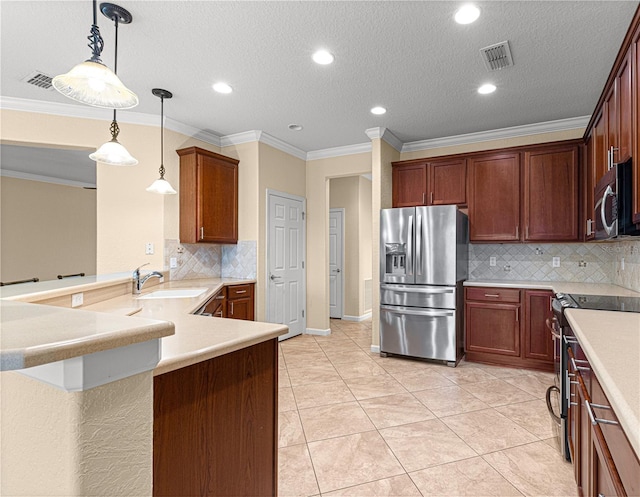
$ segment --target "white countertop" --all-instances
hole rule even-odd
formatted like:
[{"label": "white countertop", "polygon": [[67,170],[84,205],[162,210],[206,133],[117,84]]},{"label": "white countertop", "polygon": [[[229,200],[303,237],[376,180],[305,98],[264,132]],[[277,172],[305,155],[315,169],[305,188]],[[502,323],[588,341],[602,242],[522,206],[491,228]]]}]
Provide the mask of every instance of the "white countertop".
[{"label": "white countertop", "polygon": [[144,294],[163,289],[184,288],[207,288],[206,292],[195,298],[144,299],[128,294],[77,309],[25,303],[31,300],[39,300],[131,281],[131,275],[125,273],[98,277],[90,277],[3,287],[0,297],[0,357],[2,370],[27,368],[162,337],[162,357],[153,375],[165,373],[277,337],[288,332],[285,325],[191,315],[223,285],[251,283],[255,280],[219,279],[220,278],[172,281],[149,288]]},{"label": "white countertop", "polygon": [[554,281],[499,280],[469,280],[464,282],[464,286],[469,287],[521,288],[549,290],[558,293],[597,295],[624,296],[640,297],[640,293],[634,291],[620,286],[609,284]]},{"label": "white countertop", "polygon": [[565,314],[585,354],[621,424],[636,454],[640,458],[640,313],[568,309]]}]

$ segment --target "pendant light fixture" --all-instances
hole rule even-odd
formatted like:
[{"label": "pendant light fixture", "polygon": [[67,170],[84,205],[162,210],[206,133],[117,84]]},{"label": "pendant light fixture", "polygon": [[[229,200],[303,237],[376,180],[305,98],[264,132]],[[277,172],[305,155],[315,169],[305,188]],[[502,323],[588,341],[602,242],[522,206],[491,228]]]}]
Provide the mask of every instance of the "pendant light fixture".
[{"label": "pendant light fixture", "polygon": [[[93,160],[110,165],[123,166],[132,166],[138,164],[138,160],[133,157],[122,144],[118,142],[117,138],[120,130],[116,118],[116,108],[113,111],[113,120],[110,126],[110,130],[112,139],[104,144],[95,152],[88,156]],[[101,3],[100,6],[101,13],[115,22],[115,45],[114,74],[117,74],[118,34],[118,27],[119,23],[128,24],[132,22],[132,16],[127,10],[117,5],[109,3]]]},{"label": "pendant light fixture", "polygon": [[97,15],[96,0],[93,0],[93,23],[88,37],[90,41],[89,46],[92,50],[92,55],[90,59],[73,67],[68,73],[54,77],[52,83],[55,89],[62,94],[72,99],[91,106],[116,109],[128,109],[138,105],[138,97],[132,91],[125,87],[116,74],[103,64],[100,58],[104,44],[97,23]]},{"label": "pendant light fixture", "polygon": [[163,107],[165,98],[169,99],[173,97],[172,93],[163,89],[155,88],[151,91],[153,95],[159,97],[161,100],[161,164],[159,170],[160,177],[151,184],[146,190],[153,193],[164,194],[175,194],[177,193],[166,179],[164,179],[165,169],[163,164],[164,154],[164,114]]}]

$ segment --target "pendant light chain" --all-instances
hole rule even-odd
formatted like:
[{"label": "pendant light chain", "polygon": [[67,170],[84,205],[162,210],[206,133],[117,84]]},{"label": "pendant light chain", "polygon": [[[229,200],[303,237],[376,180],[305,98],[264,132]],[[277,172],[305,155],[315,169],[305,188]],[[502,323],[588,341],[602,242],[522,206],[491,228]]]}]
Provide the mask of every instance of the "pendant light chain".
[{"label": "pendant light chain", "polygon": [[[116,14],[113,18],[115,25],[114,64],[114,74],[118,75],[117,74],[118,48],[118,34],[119,18]],[[118,135],[120,130],[116,118],[116,110],[114,107],[113,112],[113,120],[110,127],[110,131],[112,136],[112,140],[117,140]],[[95,8],[94,10],[94,17],[95,15]]]},{"label": "pendant light chain", "polygon": [[88,45],[92,50],[92,56],[90,61],[100,63],[102,63],[100,57],[104,47],[104,42],[99,30],[97,23],[97,0],[93,0],[93,23],[90,32],[91,34],[87,37],[90,41]]},{"label": "pendant light chain", "polygon": [[164,103],[164,96],[161,96],[161,153],[161,164],[159,170],[161,180],[164,179],[165,170],[164,165],[164,113],[163,109]]}]

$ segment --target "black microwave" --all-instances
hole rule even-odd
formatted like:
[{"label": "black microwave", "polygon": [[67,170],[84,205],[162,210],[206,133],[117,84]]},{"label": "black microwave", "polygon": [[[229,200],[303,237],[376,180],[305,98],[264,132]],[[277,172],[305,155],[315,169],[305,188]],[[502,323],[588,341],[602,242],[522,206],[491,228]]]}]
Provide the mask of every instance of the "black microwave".
[{"label": "black microwave", "polygon": [[595,238],[599,240],[610,239],[623,236],[640,236],[640,229],[633,223],[632,214],[632,161],[630,157],[626,162],[615,164],[598,182],[595,189],[595,207],[594,211],[595,227]]}]

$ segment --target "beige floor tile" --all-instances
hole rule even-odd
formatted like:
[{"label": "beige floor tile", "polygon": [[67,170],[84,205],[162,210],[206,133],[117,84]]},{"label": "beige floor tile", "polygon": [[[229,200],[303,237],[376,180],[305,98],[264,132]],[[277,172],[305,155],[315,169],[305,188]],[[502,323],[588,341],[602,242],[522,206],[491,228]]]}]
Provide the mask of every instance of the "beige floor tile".
[{"label": "beige floor tile", "polygon": [[364,377],[369,377],[389,374],[372,360],[368,359],[369,360],[355,361],[356,362],[339,363],[335,364],[335,368],[343,379],[349,378]]},{"label": "beige floor tile", "polygon": [[279,343],[280,349],[284,352],[292,350],[312,350],[320,348],[313,335],[300,335],[289,339],[284,340]]},{"label": "beige floor tile", "polygon": [[308,445],[321,493],[370,482],[380,479],[403,474],[404,470],[385,442],[377,431],[373,431],[308,443]]},{"label": "beige floor tile", "polygon": [[524,375],[530,372],[529,370],[520,368],[511,368],[503,366],[491,365],[479,363],[464,363],[467,365],[463,367],[475,367],[483,369],[492,375],[497,378],[509,378]]},{"label": "beige floor tile", "polygon": [[306,443],[306,441],[302,427],[298,411],[292,411],[280,412],[278,418],[278,430],[279,436],[278,447],[284,447],[292,445],[302,444]]},{"label": "beige floor tile", "polygon": [[298,408],[301,409],[318,406],[354,401],[355,398],[343,380],[338,381],[334,381],[322,383],[301,385],[292,387]]},{"label": "beige floor tile", "polygon": [[402,393],[406,393],[406,389],[390,375],[380,375],[372,377],[361,377],[345,379],[345,382],[357,400],[361,400],[375,397],[379,397]]},{"label": "beige floor tile", "polygon": [[421,370],[409,372],[391,373],[394,378],[404,386],[408,390],[413,392],[430,389],[450,386],[454,386],[455,384],[444,376],[433,369],[428,369],[424,370]]},{"label": "beige floor tile", "polygon": [[553,448],[558,454],[561,454],[560,443],[560,438],[557,436],[553,436],[555,437],[543,440],[546,444]]},{"label": "beige floor tile", "polygon": [[324,362],[309,365],[305,367],[289,367],[288,372],[289,378],[292,386],[297,386],[312,383],[320,383],[340,380],[341,378],[337,371],[330,362],[324,360]]},{"label": "beige floor tile", "polygon": [[291,385],[288,372],[287,371],[286,366],[285,368],[279,369],[278,376],[278,387],[281,388],[286,387],[290,387]]},{"label": "beige floor tile", "polygon": [[309,442],[369,431],[375,430],[375,426],[372,424],[367,415],[357,402],[348,402],[350,403],[334,404],[304,409],[299,411],[305,436]]},{"label": "beige floor tile", "polygon": [[525,495],[566,496],[573,496],[578,495],[571,463],[562,460],[561,455],[546,443],[539,440],[538,442],[484,455],[483,458]]},{"label": "beige floor tile", "polygon": [[540,399],[545,398],[546,391],[548,387],[554,384],[554,378],[541,375],[528,374],[511,378],[504,379],[504,381]]},{"label": "beige floor tile", "polygon": [[496,407],[496,410],[542,440],[555,436],[554,423],[549,414],[545,401],[540,399],[506,406]]},{"label": "beige floor tile", "polygon": [[325,352],[330,361],[334,364],[343,363],[348,363],[356,361],[361,361],[369,359],[369,356],[360,348],[356,346],[358,350],[340,350],[334,349],[326,350]]},{"label": "beige floor tile", "polygon": [[512,385],[500,379],[493,380],[462,385],[460,386],[484,402],[492,407],[531,400],[533,400],[535,397]]},{"label": "beige floor tile", "polygon": [[453,382],[458,385],[492,380],[496,377],[481,368],[459,368],[444,368],[438,372]]},{"label": "beige floor tile", "polygon": [[520,492],[480,457],[468,459],[418,471],[409,475],[423,496],[449,496],[453,497],[462,496],[474,497],[479,496],[522,496]]},{"label": "beige floor tile", "polygon": [[314,337],[317,343],[321,345],[325,343],[330,343],[340,341],[346,341],[350,340],[349,336],[344,333],[343,331],[339,330],[332,330],[331,334],[327,335],[315,335]]},{"label": "beige floor tile", "polygon": [[427,390],[412,393],[415,397],[434,413],[437,417],[441,417],[484,409],[488,408],[489,406],[470,393],[458,386],[447,387]]},{"label": "beige floor tile", "polygon": [[433,419],[434,415],[419,401],[410,393],[402,394],[381,397],[377,397],[360,401],[361,406],[374,424],[379,429]]},{"label": "beige floor tile", "polygon": [[286,363],[288,369],[295,368],[302,368],[310,366],[320,366],[328,363],[328,359],[324,353],[313,353],[315,354],[297,355],[293,355],[285,358]]},{"label": "beige floor tile", "polygon": [[436,419],[405,425],[383,429],[380,433],[407,472],[413,471],[454,461],[474,457],[478,454],[441,421]]},{"label": "beige floor tile", "polygon": [[278,389],[278,408],[279,412],[283,412],[297,409],[295,398],[291,387],[284,387]]},{"label": "beige floor tile", "polygon": [[305,497],[318,494],[319,490],[310,457],[308,448],[306,444],[295,445],[278,449],[278,497]]},{"label": "beige floor tile", "polygon": [[375,355],[376,359],[380,366],[384,368],[387,372],[392,373],[414,372],[420,370],[433,369],[436,365],[430,362],[405,358],[395,357],[381,357],[376,353]]},{"label": "beige floor tile", "polygon": [[481,410],[442,418],[442,421],[479,454],[483,454],[536,441],[537,437],[493,409]]},{"label": "beige floor tile", "polygon": [[347,488],[323,494],[323,496],[330,497],[421,497],[421,494],[409,476],[405,475],[401,475]]}]

